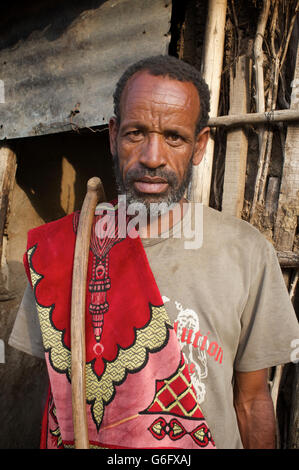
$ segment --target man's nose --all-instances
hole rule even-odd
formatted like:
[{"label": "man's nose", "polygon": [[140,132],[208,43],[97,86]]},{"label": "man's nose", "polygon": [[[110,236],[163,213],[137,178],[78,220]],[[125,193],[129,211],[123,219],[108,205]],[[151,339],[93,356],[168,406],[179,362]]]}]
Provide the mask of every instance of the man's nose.
[{"label": "man's nose", "polygon": [[148,134],[148,136],[141,151],[139,162],[145,166],[149,168],[157,168],[166,164],[165,145],[163,135],[153,132]]}]

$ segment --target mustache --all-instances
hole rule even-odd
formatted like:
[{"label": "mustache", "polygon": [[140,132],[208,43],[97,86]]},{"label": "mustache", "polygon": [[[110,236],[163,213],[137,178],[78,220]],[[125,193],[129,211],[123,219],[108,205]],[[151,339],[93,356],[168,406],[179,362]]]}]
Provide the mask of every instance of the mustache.
[{"label": "mustache", "polygon": [[162,168],[133,168],[127,172],[125,179],[125,185],[130,184],[139,179],[146,177],[158,177],[163,179],[171,186],[175,186],[179,183],[176,175],[173,171]]}]

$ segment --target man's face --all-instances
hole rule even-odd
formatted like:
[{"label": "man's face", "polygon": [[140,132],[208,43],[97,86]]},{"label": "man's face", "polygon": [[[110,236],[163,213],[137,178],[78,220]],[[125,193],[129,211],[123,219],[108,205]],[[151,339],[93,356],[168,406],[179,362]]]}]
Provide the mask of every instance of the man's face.
[{"label": "man's face", "polygon": [[128,203],[137,202],[143,202],[148,208],[150,203],[158,203],[165,202],[170,204],[182,201],[185,191],[191,178],[192,170],[192,165],[197,165],[201,161],[209,135],[209,129],[205,128],[196,136],[195,131],[200,109],[199,97],[195,86],[189,82],[181,82],[167,77],[151,76],[146,70],[135,74],[128,82],[123,92],[120,105],[121,114],[119,126],[115,118],[111,119],[109,125],[111,150],[114,160],[116,177],[120,192],[126,194]]}]

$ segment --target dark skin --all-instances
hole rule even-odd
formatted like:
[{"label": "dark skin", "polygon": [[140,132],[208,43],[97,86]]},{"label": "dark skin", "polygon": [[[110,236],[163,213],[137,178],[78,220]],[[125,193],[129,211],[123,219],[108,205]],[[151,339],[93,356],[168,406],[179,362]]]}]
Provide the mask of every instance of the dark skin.
[{"label": "dark skin", "polygon": [[236,410],[239,428],[244,448],[249,449],[275,449],[275,417],[273,405],[267,382],[268,378],[268,369],[263,369],[252,372],[235,372],[234,397],[234,405]]},{"label": "dark skin", "polygon": [[[161,168],[175,172],[179,181],[183,180],[190,158],[194,165],[198,165],[202,160],[209,137],[209,128],[205,127],[200,133],[196,134],[196,125],[200,110],[200,100],[195,86],[188,82],[181,82],[165,77],[153,77],[147,71],[142,71],[131,77],[124,90],[121,100],[121,111],[120,124],[118,125],[116,118],[112,118],[109,123],[110,139],[110,147],[113,155],[118,155],[120,168],[123,179],[132,168]],[[267,369],[250,372],[234,372],[234,403],[241,437],[244,447],[250,449],[257,448],[275,448],[275,420],[273,406],[267,383]],[[134,188],[144,199],[151,202],[162,201],[169,188],[166,180],[155,178],[140,178],[133,182]],[[146,236],[149,227],[144,227],[142,236]],[[182,217],[182,211],[178,212],[176,217]],[[184,197],[179,204],[183,208]]]},{"label": "dark skin", "polygon": [[[187,167],[191,157],[194,165],[198,165],[202,159],[209,135],[209,128],[205,128],[196,136],[195,129],[199,111],[199,97],[194,85],[190,83],[184,83],[152,76],[147,73],[143,72],[135,75],[130,79],[123,93],[121,101],[121,121],[119,127],[115,118],[111,119],[109,124],[111,153],[118,154],[120,170],[124,179],[131,169],[146,168],[152,169],[161,168],[175,172],[180,183],[184,177]],[[150,202],[163,201],[163,195],[169,191],[167,183],[156,178],[151,180],[147,177],[134,182],[135,190]],[[148,227],[140,230],[140,236],[145,237]],[[177,211],[175,217],[180,217],[183,215]],[[174,219],[169,226],[176,222]],[[182,198],[180,204],[184,203]]]}]

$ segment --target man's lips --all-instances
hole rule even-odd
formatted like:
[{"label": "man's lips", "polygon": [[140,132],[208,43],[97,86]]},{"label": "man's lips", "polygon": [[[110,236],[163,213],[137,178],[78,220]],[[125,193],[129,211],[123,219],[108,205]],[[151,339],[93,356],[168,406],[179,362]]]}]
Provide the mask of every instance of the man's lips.
[{"label": "man's lips", "polygon": [[157,193],[162,193],[166,191],[168,187],[168,183],[165,179],[158,177],[142,177],[134,182],[134,186],[135,188],[138,192],[154,194]]}]

